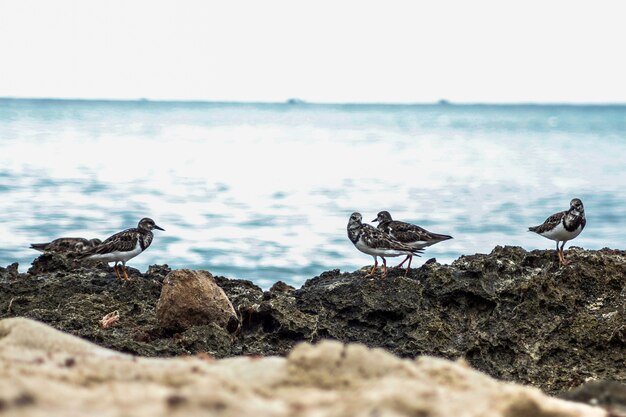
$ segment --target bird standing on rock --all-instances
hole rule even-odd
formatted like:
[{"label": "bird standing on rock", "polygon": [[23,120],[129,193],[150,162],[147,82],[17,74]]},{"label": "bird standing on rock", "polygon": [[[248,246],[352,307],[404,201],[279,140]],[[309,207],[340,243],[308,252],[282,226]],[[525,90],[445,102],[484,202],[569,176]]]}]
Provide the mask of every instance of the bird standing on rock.
[{"label": "bird standing on rock", "polygon": [[356,211],[350,217],[347,227],[348,236],[357,249],[374,257],[375,262],[374,266],[366,276],[372,276],[376,271],[378,265],[377,258],[379,255],[383,261],[383,279],[387,274],[386,257],[392,257],[404,255],[408,256],[419,255],[422,251],[419,249],[411,247],[395,240],[384,232],[362,222],[362,215]]},{"label": "bird standing on rock", "polygon": [[[379,222],[377,229],[381,230],[386,233],[394,239],[415,249],[422,249],[445,240],[452,239],[452,236],[433,233],[413,224],[393,220],[388,211],[381,211],[372,222]],[[396,267],[400,268],[408,259],[407,274],[410,269],[412,258],[412,254],[410,254]]]},{"label": "bird standing on rock", "polygon": [[[152,219],[148,218],[144,218],[139,221],[137,228],[130,228],[115,234],[108,238],[98,246],[84,252],[81,256],[86,259],[110,262],[115,262],[114,267],[117,277],[121,280],[129,280],[125,266],[126,262],[139,254],[149,247],[153,239],[153,235],[152,230],[155,229],[164,231],[164,229],[156,225]],[[120,275],[117,266],[120,261],[122,264],[122,270],[124,278]]]},{"label": "bird standing on rock", "polygon": [[[540,226],[529,227],[529,231],[534,232],[549,239],[556,241],[556,249],[560,264],[562,266],[567,265],[563,250],[566,242],[575,238],[580,234],[586,225],[586,221],[584,207],[582,202],[578,197],[571,200],[569,209],[555,214],[549,217]],[[559,242],[562,242],[560,249]]]}]

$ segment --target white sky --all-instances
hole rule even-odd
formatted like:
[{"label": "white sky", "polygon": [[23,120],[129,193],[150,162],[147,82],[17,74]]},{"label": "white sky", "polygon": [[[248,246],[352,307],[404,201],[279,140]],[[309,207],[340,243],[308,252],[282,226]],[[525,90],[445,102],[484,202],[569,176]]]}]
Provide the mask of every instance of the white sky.
[{"label": "white sky", "polygon": [[626,4],[619,1],[450,1],[305,1],[77,0],[0,0],[0,97],[45,97],[187,99],[245,101],[282,101],[293,96],[315,102],[431,102],[443,98],[459,102],[626,102]]}]

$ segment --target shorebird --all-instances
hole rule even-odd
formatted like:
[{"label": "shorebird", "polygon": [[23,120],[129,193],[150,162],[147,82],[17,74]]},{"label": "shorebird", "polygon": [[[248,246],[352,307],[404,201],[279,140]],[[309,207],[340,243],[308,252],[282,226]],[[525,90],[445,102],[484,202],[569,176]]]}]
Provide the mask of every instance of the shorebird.
[{"label": "shorebird", "polygon": [[95,247],[101,243],[101,240],[96,238],[88,240],[84,238],[62,237],[64,238],[59,238],[47,243],[37,243],[31,244],[30,248],[43,252],[52,252],[62,254],[66,254],[79,253]]},{"label": "shorebird", "polygon": [[[566,242],[575,238],[580,234],[586,225],[586,221],[583,203],[580,199],[575,198],[571,200],[569,209],[552,215],[545,220],[543,224],[528,228],[528,231],[534,232],[549,239],[556,241],[556,249],[560,265],[567,265],[563,250]],[[560,249],[559,242],[562,242]]]},{"label": "shorebird", "polygon": [[378,266],[377,257],[380,256],[383,262],[383,279],[387,274],[386,257],[392,257],[404,255],[409,256],[419,256],[422,250],[411,247],[395,240],[382,231],[375,228],[368,224],[362,224],[362,215],[356,211],[350,217],[347,227],[348,237],[358,250],[374,257],[375,263],[373,267],[366,276],[373,276]]},{"label": "shorebird", "polygon": [[[452,239],[452,236],[433,233],[426,230],[416,225],[400,221],[394,221],[388,211],[381,211],[372,222],[379,222],[377,228],[390,235],[393,239],[416,249],[423,249],[427,247],[446,240]],[[396,267],[399,268],[408,260],[407,273],[409,271],[412,259],[412,255],[410,254]]]},{"label": "shorebird", "polygon": [[[164,229],[156,225],[152,219],[148,218],[143,218],[139,222],[137,227],[124,230],[113,235],[108,238],[98,246],[84,252],[81,257],[91,260],[95,260],[109,262],[115,262],[114,267],[117,277],[121,280],[129,280],[125,266],[126,262],[141,253],[150,246],[153,239],[153,235],[152,230],[155,229],[164,231]],[[117,265],[121,262],[124,279],[120,274]]]}]

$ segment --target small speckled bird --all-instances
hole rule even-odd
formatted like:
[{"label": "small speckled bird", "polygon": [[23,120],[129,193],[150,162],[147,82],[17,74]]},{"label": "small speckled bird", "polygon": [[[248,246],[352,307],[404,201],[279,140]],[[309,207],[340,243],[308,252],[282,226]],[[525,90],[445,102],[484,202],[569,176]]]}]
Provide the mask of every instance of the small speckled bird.
[{"label": "small speckled bird", "polygon": [[[394,239],[415,249],[422,249],[440,242],[447,240],[452,239],[452,236],[433,233],[426,230],[416,225],[400,221],[394,221],[388,211],[381,211],[372,222],[379,222],[377,228],[383,231],[389,235]],[[407,273],[410,268],[412,255],[408,255],[397,267],[400,268],[408,259]]]},{"label": "small speckled bird", "polygon": [[[128,280],[125,264],[129,260],[141,253],[150,246],[153,239],[153,235],[152,230],[155,229],[164,231],[164,229],[156,225],[152,219],[148,218],[144,218],[139,221],[137,228],[130,228],[115,234],[109,237],[98,246],[84,252],[81,257],[91,260],[95,260],[109,262],[115,262],[114,267],[117,277],[121,280]],[[117,266],[120,261],[122,264],[123,279],[120,274]]]},{"label": "small speckled bird", "polygon": [[422,251],[419,249],[411,247],[395,240],[386,233],[371,226],[372,225],[362,223],[362,215],[356,211],[350,217],[347,229],[348,237],[358,250],[374,257],[375,262],[374,266],[366,276],[373,276],[378,266],[377,259],[379,255],[383,261],[383,278],[387,276],[386,257],[392,257],[404,255],[409,256],[418,256]]},{"label": "small speckled bird", "polygon": [[[578,197],[571,200],[569,209],[552,215],[545,220],[543,224],[529,228],[528,230],[535,233],[552,240],[556,241],[556,249],[560,265],[568,265],[563,251],[566,242],[575,238],[580,234],[586,225],[586,221],[584,207],[582,202]],[[559,242],[562,242],[560,249]]]},{"label": "small speckled bird", "polygon": [[65,255],[70,254],[79,253],[95,247],[101,243],[101,240],[96,238],[88,240],[84,238],[62,237],[64,238],[59,238],[47,243],[37,243],[31,244],[30,248],[43,252],[49,252],[63,254]]}]

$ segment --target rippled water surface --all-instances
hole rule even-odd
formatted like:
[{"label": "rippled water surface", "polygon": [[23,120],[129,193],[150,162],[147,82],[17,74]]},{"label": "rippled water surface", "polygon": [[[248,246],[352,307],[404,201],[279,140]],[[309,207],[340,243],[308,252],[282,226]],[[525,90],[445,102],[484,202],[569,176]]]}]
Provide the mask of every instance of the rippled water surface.
[{"label": "rippled water surface", "polygon": [[216,274],[252,280],[265,288],[280,279],[296,286],[327,269],[353,270],[372,262],[372,258],[357,251],[345,236],[349,213],[359,210],[367,221],[373,219],[379,210],[388,209],[395,218],[410,221],[438,233],[452,234],[454,239],[429,248],[424,257],[448,263],[464,253],[489,252],[496,245],[520,245],[528,249],[553,248],[553,242],[525,231],[527,226],[541,223],[549,214],[566,209],[571,198],[580,197],[586,205],[588,227],[572,244],[588,248],[626,248],[626,106],[343,105],[64,101],[48,100],[0,100],[0,266],[18,261],[23,272],[38,253],[28,248],[30,243],[47,241],[61,236],[106,237],[125,228],[134,227],[141,217],[150,216],[167,231],[157,233],[151,248],[127,264],[143,271],[152,263],[166,263],[175,268],[207,269]]}]

